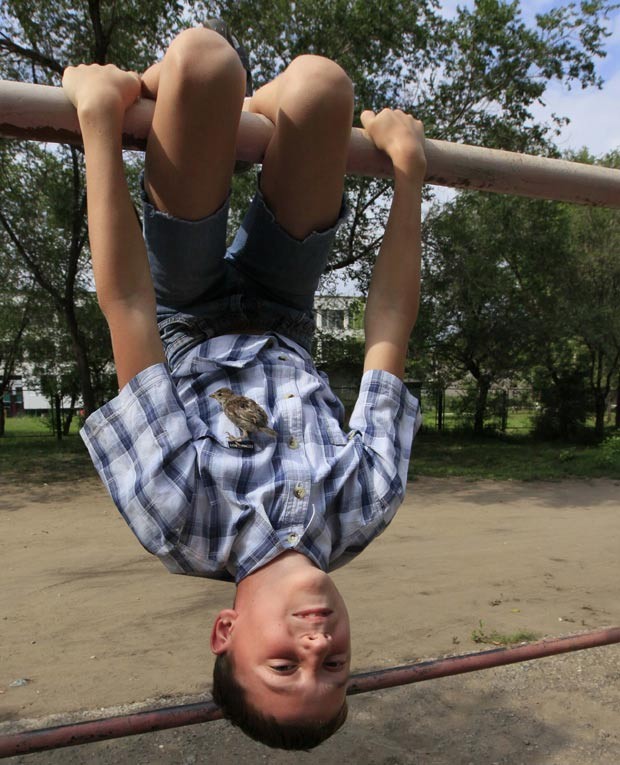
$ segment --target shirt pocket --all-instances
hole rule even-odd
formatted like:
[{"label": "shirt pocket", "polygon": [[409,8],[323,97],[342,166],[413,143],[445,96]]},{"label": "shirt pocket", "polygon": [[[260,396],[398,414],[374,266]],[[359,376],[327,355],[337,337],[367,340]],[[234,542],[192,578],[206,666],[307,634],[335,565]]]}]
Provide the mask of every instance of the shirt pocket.
[{"label": "shirt pocket", "polygon": [[354,430],[349,433],[343,431],[338,422],[338,421],[332,418],[327,418],[324,422],[323,428],[328,442],[334,446],[344,446],[348,444],[355,434]]},{"label": "shirt pocket", "polygon": [[229,445],[229,439],[228,432],[234,438],[240,435],[236,426],[226,418],[223,413],[216,414],[216,423],[206,422],[198,417],[188,417],[188,423],[194,442],[204,442],[204,446],[209,449],[213,448],[222,447],[229,451],[234,451]]}]

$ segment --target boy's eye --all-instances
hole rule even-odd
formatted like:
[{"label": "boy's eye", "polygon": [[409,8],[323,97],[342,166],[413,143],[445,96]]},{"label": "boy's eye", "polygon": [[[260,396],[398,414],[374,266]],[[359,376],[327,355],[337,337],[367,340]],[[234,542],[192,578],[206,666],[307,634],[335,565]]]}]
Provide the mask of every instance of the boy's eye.
[{"label": "boy's eye", "polygon": [[296,665],[292,664],[280,664],[278,665],[272,665],[272,669],[273,669],[278,672],[285,672],[294,670]]},{"label": "boy's eye", "polygon": [[329,660],[324,663],[324,666],[331,670],[335,669],[339,669],[343,667],[345,663],[343,660]]}]

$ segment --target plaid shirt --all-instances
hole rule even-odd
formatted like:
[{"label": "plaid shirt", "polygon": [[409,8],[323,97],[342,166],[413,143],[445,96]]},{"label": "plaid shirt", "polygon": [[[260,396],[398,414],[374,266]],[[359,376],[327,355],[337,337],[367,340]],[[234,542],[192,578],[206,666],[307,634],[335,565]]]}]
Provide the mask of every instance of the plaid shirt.
[{"label": "plaid shirt", "polygon": [[[169,571],[238,582],[286,550],[298,550],[326,572],[348,561],[388,526],[403,498],[411,445],[420,420],[417,401],[398,378],[382,370],[365,372],[348,433],[342,431],[343,407],[304,349],[281,335],[215,337],[191,349],[172,373],[161,363],[143,370],[124,387],[118,396],[89,417],[81,433],[94,463],[115,504],[143,546],[161,559]],[[229,447],[229,431],[238,432],[210,394],[223,386],[256,400],[266,411],[277,438],[261,433],[252,434],[253,450]]]}]

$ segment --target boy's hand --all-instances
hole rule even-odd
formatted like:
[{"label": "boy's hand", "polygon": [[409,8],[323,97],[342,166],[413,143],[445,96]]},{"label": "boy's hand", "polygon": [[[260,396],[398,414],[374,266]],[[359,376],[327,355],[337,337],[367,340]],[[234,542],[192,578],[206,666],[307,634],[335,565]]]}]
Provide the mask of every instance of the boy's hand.
[{"label": "boy's hand", "polygon": [[141,87],[140,77],[137,73],[124,71],[111,64],[103,66],[97,64],[89,65],[82,64],[76,67],[68,67],[64,70],[62,84],[66,95],[79,112],[88,108],[99,108],[106,110],[116,108],[121,114],[140,97]]},{"label": "boy's hand", "polygon": [[426,169],[426,161],[424,149],[424,128],[422,123],[400,110],[394,110],[385,108],[378,114],[370,110],[363,111],[361,115],[361,122],[366,132],[377,148],[385,151],[392,160],[394,167],[417,179],[423,180]]}]

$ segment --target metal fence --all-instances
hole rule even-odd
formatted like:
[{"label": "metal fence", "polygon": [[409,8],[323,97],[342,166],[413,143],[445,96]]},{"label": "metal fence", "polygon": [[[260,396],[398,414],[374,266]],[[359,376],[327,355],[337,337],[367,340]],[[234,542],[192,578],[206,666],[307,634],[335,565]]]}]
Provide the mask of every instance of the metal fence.
[{"label": "metal fence", "polygon": [[[470,429],[473,425],[475,417],[475,395],[472,389],[464,387],[451,387],[446,389],[440,388],[418,388],[425,428],[441,431],[463,429]],[[487,399],[483,425],[485,429],[500,432],[528,433],[534,428],[536,415],[540,407],[534,400],[531,388],[508,387],[491,390]]]},{"label": "metal fence", "polygon": [[[448,388],[429,387],[414,382],[407,384],[408,389],[420,402],[424,428],[439,431],[464,430],[473,428],[475,414],[475,397],[473,389],[465,386],[452,386]],[[527,434],[534,429],[536,415],[540,407],[536,402],[531,387],[512,387],[491,389],[488,395],[483,428],[494,432]],[[334,391],[344,404],[346,423],[355,403],[360,388],[352,386],[333,386]]]}]

